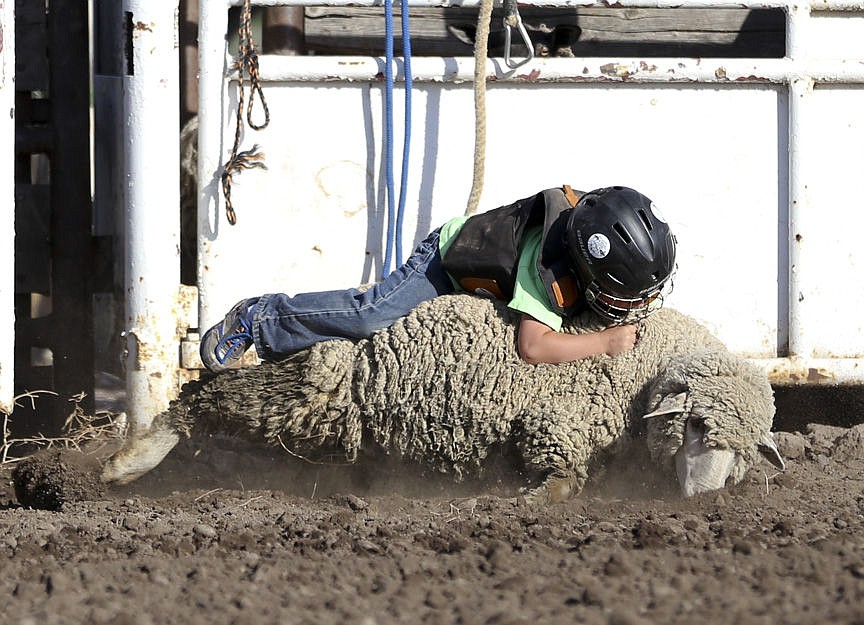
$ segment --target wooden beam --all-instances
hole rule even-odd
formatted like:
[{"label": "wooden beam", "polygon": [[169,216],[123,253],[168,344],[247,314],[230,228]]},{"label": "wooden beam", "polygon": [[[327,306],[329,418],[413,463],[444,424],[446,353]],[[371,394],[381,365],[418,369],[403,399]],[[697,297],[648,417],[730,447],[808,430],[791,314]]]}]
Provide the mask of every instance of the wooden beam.
[{"label": "wooden beam", "polygon": [[[785,52],[785,15],[782,10],[718,9],[639,9],[533,8],[527,7],[519,10],[537,54],[589,56],[691,56],[782,57]],[[321,54],[383,55],[384,10],[379,7],[308,7],[306,11],[306,49]],[[418,56],[472,56],[477,17],[477,9],[448,8],[415,8],[411,10],[412,53]],[[501,10],[495,10],[490,27],[490,56],[503,56],[504,32]],[[401,50],[401,36],[397,36],[396,49]],[[398,7],[394,12],[397,18],[400,14]]]}]

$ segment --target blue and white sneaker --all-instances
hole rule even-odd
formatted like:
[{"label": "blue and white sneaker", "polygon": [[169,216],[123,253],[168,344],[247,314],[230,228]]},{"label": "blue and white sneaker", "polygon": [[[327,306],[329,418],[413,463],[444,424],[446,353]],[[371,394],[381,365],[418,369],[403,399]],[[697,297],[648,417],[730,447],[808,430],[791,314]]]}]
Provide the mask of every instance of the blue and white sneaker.
[{"label": "blue and white sneaker", "polygon": [[215,374],[233,367],[240,361],[243,355],[254,343],[251,323],[252,309],[259,298],[241,300],[231,308],[222,321],[209,329],[203,336],[200,343],[200,358],[207,369]]}]

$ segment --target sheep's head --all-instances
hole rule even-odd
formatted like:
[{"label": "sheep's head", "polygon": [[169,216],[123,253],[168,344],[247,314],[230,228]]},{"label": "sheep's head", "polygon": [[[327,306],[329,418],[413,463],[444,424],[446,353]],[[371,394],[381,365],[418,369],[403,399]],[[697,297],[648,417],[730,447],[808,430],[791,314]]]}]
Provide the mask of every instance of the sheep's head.
[{"label": "sheep's head", "polygon": [[673,360],[655,383],[650,396],[649,413],[645,415],[649,450],[656,461],[674,461],[684,497],[724,487],[728,480],[738,483],[762,455],[780,469],[785,468],[770,431],[774,415],[773,393],[766,375],[749,362],[726,351],[704,350]]}]

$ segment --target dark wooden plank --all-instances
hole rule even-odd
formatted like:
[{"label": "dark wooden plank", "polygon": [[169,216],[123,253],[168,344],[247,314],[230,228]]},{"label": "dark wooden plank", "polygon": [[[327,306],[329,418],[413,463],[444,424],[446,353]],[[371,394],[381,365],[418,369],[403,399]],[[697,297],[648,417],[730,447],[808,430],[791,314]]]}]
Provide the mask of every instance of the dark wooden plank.
[{"label": "dark wooden plank", "polygon": [[114,270],[115,246],[115,238],[112,236],[98,236],[93,238],[93,268],[92,287],[94,293],[112,293],[114,290]]},{"label": "dark wooden plank", "polygon": [[50,127],[41,125],[21,125],[16,129],[15,138],[15,153],[27,155],[37,153],[47,153],[52,150],[53,142],[53,132]]},{"label": "dark wooden plank", "polygon": [[[526,8],[519,11],[538,54],[570,54],[589,56],[623,55],[632,56],[687,56],[780,57],[785,53],[785,13],[781,10],[718,9],[636,9]],[[306,11],[306,49],[319,54],[383,54],[384,20],[381,7],[308,7]],[[411,11],[412,53],[416,55],[472,56],[477,10],[452,8],[418,8]],[[495,9],[490,26],[489,46],[491,55],[502,56],[505,34],[501,11]],[[396,49],[401,50],[401,31],[397,26]],[[514,35],[515,52],[519,52],[520,37]],[[394,19],[401,19],[398,8]]]},{"label": "dark wooden plank", "polygon": [[55,432],[57,416],[66,401],[59,402],[57,397],[41,391],[54,391],[53,367],[40,364],[34,357],[39,354],[39,347],[50,345],[50,328],[46,323],[47,317],[33,318],[32,297],[30,293],[21,294],[16,293],[14,297],[15,307],[15,334],[16,340],[14,362],[16,396],[28,393],[37,393],[33,399],[22,398],[17,401],[11,420],[11,429],[13,437],[22,438],[39,434]]},{"label": "dark wooden plank", "polygon": [[48,88],[48,63],[46,42],[47,38],[45,0],[15,0],[15,46],[16,50],[15,61],[15,88],[19,91],[29,91],[44,90]]},{"label": "dark wooden plank", "polygon": [[62,340],[53,345],[55,390],[66,398],[85,392],[87,396],[81,406],[89,413],[93,412],[94,360],[94,342],[92,314],[92,210],[90,194],[90,101],[88,0],[52,0],[48,22],[52,124],[54,131],[54,149],[51,166],[51,214],[53,322],[56,328],[63,328]]},{"label": "dark wooden plank", "polygon": [[98,75],[117,76],[122,76],[126,66],[124,50],[125,40],[125,17],[123,9],[123,3],[112,0],[96,0],[93,5],[94,51],[93,55],[94,73]]},{"label": "dark wooden plank", "polygon": [[50,188],[46,185],[15,184],[16,213],[15,224],[16,231],[15,242],[15,293],[50,293],[51,284],[50,279]]}]

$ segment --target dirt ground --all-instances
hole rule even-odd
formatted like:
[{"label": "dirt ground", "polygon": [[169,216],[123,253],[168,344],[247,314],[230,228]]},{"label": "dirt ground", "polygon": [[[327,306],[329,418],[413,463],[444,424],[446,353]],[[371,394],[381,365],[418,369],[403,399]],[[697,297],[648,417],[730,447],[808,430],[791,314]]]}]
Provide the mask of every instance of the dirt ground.
[{"label": "dirt ground", "polygon": [[[861,391],[778,391],[778,440],[789,467],[780,475],[765,462],[734,488],[686,500],[678,497],[673,476],[658,474],[637,450],[603,469],[580,496],[568,503],[543,507],[529,506],[519,497],[519,476],[500,466],[484,480],[459,484],[392,461],[363,462],[353,467],[310,465],[279,451],[265,452],[222,439],[182,443],[158,468],[130,486],[106,489],[87,483],[56,511],[24,508],[17,501],[8,468],[4,470],[0,498],[0,622],[13,624],[108,623],[124,625],[253,623],[382,625],[394,623],[532,624],[575,623],[619,625],[717,623],[756,624],[864,624],[864,405]],[[54,458],[50,471],[72,471],[81,458],[68,453]]]}]

